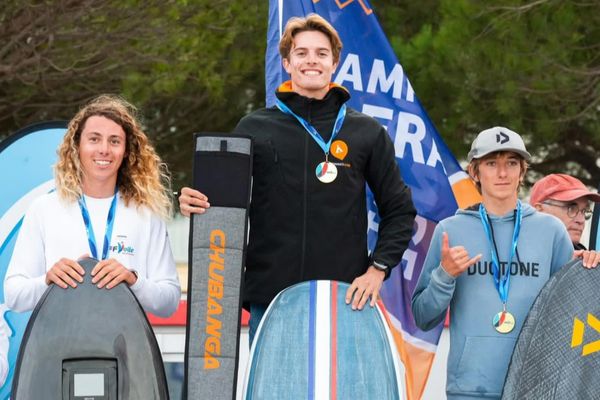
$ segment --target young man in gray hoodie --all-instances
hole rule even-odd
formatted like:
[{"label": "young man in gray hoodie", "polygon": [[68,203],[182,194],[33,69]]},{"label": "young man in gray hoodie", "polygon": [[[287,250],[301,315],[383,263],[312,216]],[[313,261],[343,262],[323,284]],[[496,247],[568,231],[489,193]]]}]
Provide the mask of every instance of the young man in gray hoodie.
[{"label": "young man in gray hoodie", "polygon": [[456,215],[440,222],[436,227],[420,278],[412,298],[412,309],[417,326],[425,330],[432,329],[444,320],[450,306],[450,348],[447,367],[447,398],[451,400],[462,399],[488,399],[500,398],[512,352],[525,319],[536,296],[550,277],[573,257],[573,248],[565,227],[558,219],[538,211],[518,199],[518,191],[527,170],[527,161],[530,157],[520,136],[507,128],[495,127],[481,132],[474,141],[468,156],[468,171],[481,193],[483,202],[468,209],[457,211]]}]

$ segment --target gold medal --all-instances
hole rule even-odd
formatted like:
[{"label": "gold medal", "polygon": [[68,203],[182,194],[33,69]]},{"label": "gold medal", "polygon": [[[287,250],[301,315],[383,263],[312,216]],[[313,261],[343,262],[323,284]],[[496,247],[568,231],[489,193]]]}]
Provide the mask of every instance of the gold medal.
[{"label": "gold medal", "polygon": [[504,310],[495,315],[493,319],[493,326],[498,332],[503,334],[511,332],[515,326],[515,319],[513,315],[509,312]]},{"label": "gold medal", "polygon": [[337,177],[338,173],[337,168],[334,164],[326,160],[326,161],[320,163],[316,168],[315,172],[317,177],[321,182],[326,183],[330,183],[334,181]]}]

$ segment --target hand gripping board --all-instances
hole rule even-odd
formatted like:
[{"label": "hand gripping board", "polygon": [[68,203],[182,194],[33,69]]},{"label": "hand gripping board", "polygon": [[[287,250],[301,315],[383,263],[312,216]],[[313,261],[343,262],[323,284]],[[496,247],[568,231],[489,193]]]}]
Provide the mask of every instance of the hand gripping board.
[{"label": "hand gripping board", "polygon": [[90,258],[78,261],[85,271],[84,280],[77,288],[63,289],[55,285],[50,285],[34,309],[26,328],[19,352],[12,389],[12,400],[46,399],[105,400],[168,399],[167,384],[160,351],[151,327],[141,306],[127,285],[122,283],[111,289],[100,289],[91,283],[91,271],[98,261]]},{"label": "hand gripping board", "polygon": [[361,311],[352,310],[345,302],[345,294],[349,284],[333,281],[310,281],[294,285],[280,292],[270,305],[262,320],[253,343],[245,381],[244,400],[305,399],[333,400],[338,399],[402,399],[404,391],[402,384],[403,370],[393,340],[382,313],[377,305],[374,309],[368,305]]}]

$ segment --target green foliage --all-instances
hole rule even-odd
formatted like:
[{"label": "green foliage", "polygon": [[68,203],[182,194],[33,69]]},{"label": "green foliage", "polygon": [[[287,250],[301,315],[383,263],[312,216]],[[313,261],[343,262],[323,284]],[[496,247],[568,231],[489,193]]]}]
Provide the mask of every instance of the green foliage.
[{"label": "green foliage", "polygon": [[263,72],[268,2],[198,0],[174,1],[150,0],[146,1],[134,0],[121,1],[67,0],[43,1],[4,1],[0,17],[0,138],[34,122],[52,119],[69,119],[85,101],[101,93],[118,93],[137,106],[144,118],[147,133],[153,140],[163,158],[169,165],[174,177],[174,188],[186,183],[191,169],[193,133],[201,131],[230,131],[244,113],[261,105],[264,98],[264,83]]},{"label": "green foliage", "polygon": [[[105,0],[5,0],[0,10],[0,138],[35,121],[70,118],[82,103],[101,92],[119,93],[139,107],[149,134],[173,172],[175,188],[190,181],[192,134],[201,131],[230,132],[242,115],[264,105],[264,64],[268,2],[240,0]],[[532,168],[541,173],[563,171],[575,174],[594,186],[600,181],[597,153],[600,143],[600,3],[551,0],[422,0],[418,2],[394,0],[371,0],[372,5],[419,98],[450,148],[459,156],[465,155],[472,139],[481,129],[502,124],[523,134],[534,157]]]},{"label": "green foliage", "polygon": [[[460,0],[440,0],[428,18],[421,19],[421,27],[409,34],[384,20],[386,31],[417,93],[444,139],[458,156],[466,154],[469,144],[478,131],[494,125],[504,125],[524,135],[534,157],[532,168],[540,173],[565,172],[576,175],[595,187],[600,181],[600,169],[597,164],[597,150],[600,144],[599,118],[600,42],[600,2],[567,2],[555,0],[521,1],[514,0],[488,1]],[[389,2],[383,2],[375,12],[388,14]]]}]

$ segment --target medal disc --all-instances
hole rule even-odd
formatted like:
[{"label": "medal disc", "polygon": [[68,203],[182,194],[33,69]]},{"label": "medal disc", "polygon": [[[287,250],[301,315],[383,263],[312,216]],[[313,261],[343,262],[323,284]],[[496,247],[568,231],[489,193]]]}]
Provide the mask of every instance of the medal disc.
[{"label": "medal disc", "polygon": [[501,311],[494,316],[493,320],[493,324],[496,330],[501,333],[509,333],[514,329],[515,325],[515,318],[510,312],[506,311]]},{"label": "medal disc", "polygon": [[334,181],[337,177],[338,171],[337,173],[337,168],[333,163],[325,161],[320,163],[316,168],[315,172],[317,177],[321,182],[326,183],[330,183]]}]

